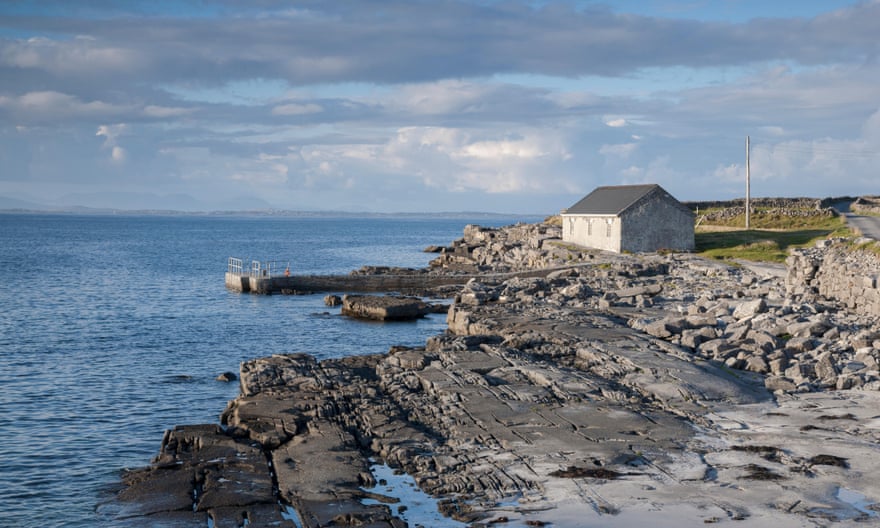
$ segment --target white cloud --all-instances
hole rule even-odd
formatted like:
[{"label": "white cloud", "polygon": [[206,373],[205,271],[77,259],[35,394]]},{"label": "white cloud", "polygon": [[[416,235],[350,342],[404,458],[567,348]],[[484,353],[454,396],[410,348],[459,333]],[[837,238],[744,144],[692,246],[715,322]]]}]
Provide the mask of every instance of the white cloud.
[{"label": "white cloud", "polygon": [[123,122],[118,124],[108,125],[100,125],[97,130],[95,136],[99,137],[101,136],[105,137],[105,146],[111,146],[116,144],[116,139],[121,135],[125,133],[128,127]]},{"label": "white cloud", "polygon": [[416,114],[442,114],[471,111],[478,107],[486,96],[492,89],[489,85],[457,80],[444,80],[435,82],[404,85],[391,97],[387,100],[387,104],[401,108]]},{"label": "white cloud", "polygon": [[781,136],[785,135],[785,131],[783,127],[779,126],[763,126],[758,128],[760,131],[768,135],[775,136]]},{"label": "white cloud", "polygon": [[228,178],[230,181],[242,182],[253,185],[276,185],[288,182],[288,166],[279,163],[273,164],[258,164],[256,168],[251,170],[238,170],[232,173]]},{"label": "white cloud", "polygon": [[554,91],[542,96],[546,99],[552,102],[563,109],[573,109],[581,107],[586,107],[600,105],[602,101],[601,97],[593,93],[580,91]]},{"label": "white cloud", "polygon": [[573,185],[564,176],[550,168],[571,158],[562,137],[556,132],[532,130],[523,131],[518,138],[474,139],[473,134],[456,129],[442,128],[408,128],[399,132],[396,138],[388,145],[386,152],[394,155],[398,168],[418,167],[420,175],[428,185],[454,191],[478,190],[493,193],[532,191],[547,192],[561,188],[572,189]]},{"label": "white cloud", "polygon": [[272,115],[291,116],[313,114],[323,111],[322,106],[312,103],[301,104],[299,103],[289,103],[276,106],[272,109]]},{"label": "white cloud", "polygon": [[524,140],[509,140],[487,141],[476,142],[462,147],[457,155],[460,157],[469,157],[492,161],[502,161],[506,159],[515,158],[527,160],[541,157],[545,155],[537,141]]},{"label": "white cloud", "polygon": [[300,56],[290,57],[283,61],[280,68],[290,77],[295,78],[302,76],[304,72],[308,72],[309,77],[320,79],[325,78],[338,78],[343,76],[353,68],[353,62],[350,57],[336,56],[315,56],[313,57],[301,55]]},{"label": "white cloud", "polygon": [[[382,175],[388,181],[417,179],[429,187],[458,192],[471,191],[498,193],[533,191],[540,192],[558,192],[576,189],[576,185],[555,167],[571,158],[561,135],[554,131],[527,130],[516,137],[484,138],[485,133],[445,127],[404,127],[397,130],[385,144],[355,144],[315,146],[297,150],[306,175],[322,176],[321,185],[348,185],[352,178],[365,174]],[[315,186],[319,183],[308,177],[302,185]]]},{"label": "white cloud", "polygon": [[875,148],[880,146],[880,110],[875,112],[867,119],[862,128],[863,137]]},{"label": "white cloud", "polygon": [[442,127],[405,127],[398,130],[395,137],[391,140],[389,147],[392,152],[396,151],[399,146],[406,153],[412,149],[432,149],[450,155],[459,149],[461,145],[469,141],[469,135],[457,129]]},{"label": "white cloud", "polygon": [[[880,140],[878,41],[875,35],[880,2],[862,2],[845,9],[815,8],[772,19],[717,22],[654,15],[642,6],[595,10],[560,4],[453,1],[378,10],[365,4],[316,3],[307,10],[275,13],[271,2],[254,9],[240,2],[214,17],[191,17],[159,8],[155,18],[118,6],[104,17],[91,17],[88,10],[69,15],[16,18],[16,36],[0,40],[0,135],[18,127],[0,153],[35,182],[73,179],[64,164],[32,164],[42,152],[75,153],[78,173],[129,174],[156,182],[190,183],[196,194],[235,193],[248,185],[264,194],[309,188],[338,202],[348,189],[357,199],[363,192],[444,194],[436,190],[483,193],[587,192],[594,184],[651,181],[686,189],[685,199],[723,197],[741,189],[742,137],[753,135],[752,170],[758,194],[822,193],[825,188],[849,193],[874,188]],[[437,31],[413,33],[411,21],[429,18]],[[101,148],[82,149],[82,142],[94,133]],[[109,162],[128,162],[127,171],[115,171]],[[338,46],[338,35],[345,31],[347,46]]]},{"label": "white cloud", "polygon": [[122,107],[99,101],[85,102],[76,97],[56,91],[43,91],[29,92],[19,96],[0,96],[0,107],[8,109],[21,118],[27,120],[37,119],[42,120],[48,118],[52,119],[78,117],[99,117],[111,115],[124,109]]},{"label": "white cloud", "polygon": [[41,70],[58,75],[84,76],[99,73],[104,74],[111,71],[118,72],[130,72],[138,67],[139,54],[133,50],[117,46],[103,44],[94,38],[80,35],[68,40],[53,40],[42,37],[36,37],[23,40],[14,40],[0,43],[0,65],[10,66],[15,68]]},{"label": "white cloud", "polygon": [[745,169],[737,164],[730,164],[728,165],[716,167],[712,174],[714,179],[725,182],[733,182],[744,181],[745,177]]},{"label": "white cloud", "polygon": [[645,172],[643,168],[636,166],[630,166],[620,172],[626,179],[631,180],[641,179]]},{"label": "white cloud", "polygon": [[105,139],[101,149],[110,149],[110,160],[116,163],[122,163],[126,161],[127,153],[118,143],[118,138],[127,132],[127,125],[121,123],[112,125],[103,125],[99,126],[95,136],[99,137],[103,136]]},{"label": "white cloud", "polygon": [[132,118],[137,119],[142,117],[164,119],[184,116],[193,113],[195,109],[156,105],[116,104],[98,100],[85,101],[78,97],[58,91],[46,90],[29,92],[16,96],[0,96],[0,109],[6,109],[22,121],[31,122],[56,122],[83,119],[106,119],[110,118],[125,119]]},{"label": "white cloud", "polygon": [[851,182],[855,174],[864,174],[867,167],[875,166],[878,157],[876,148],[880,145],[871,145],[863,139],[847,140],[824,139],[807,141],[800,140],[786,141],[774,144],[764,144],[753,147],[751,159],[751,176],[759,180],[788,180],[793,184],[803,185],[818,180],[824,180],[831,183]]},{"label": "white cloud", "polygon": [[126,159],[127,154],[125,150],[121,147],[117,146],[113,146],[111,152],[111,157],[112,161],[119,163],[123,163]]},{"label": "white cloud", "polygon": [[671,164],[671,158],[667,155],[661,155],[652,160],[648,165],[643,173],[641,181],[646,182],[653,182],[664,183],[668,185],[674,182],[678,182],[683,185],[687,185],[686,175],[679,171],[675,166]]},{"label": "white cloud", "polygon": [[624,143],[622,144],[604,144],[599,149],[599,154],[609,157],[614,157],[623,159],[627,159],[635,152],[638,147],[638,143]]},{"label": "white cloud", "polygon": [[179,117],[193,113],[194,110],[189,108],[160,106],[156,105],[148,105],[143,108],[143,115],[147,117],[156,118],[162,118]]}]

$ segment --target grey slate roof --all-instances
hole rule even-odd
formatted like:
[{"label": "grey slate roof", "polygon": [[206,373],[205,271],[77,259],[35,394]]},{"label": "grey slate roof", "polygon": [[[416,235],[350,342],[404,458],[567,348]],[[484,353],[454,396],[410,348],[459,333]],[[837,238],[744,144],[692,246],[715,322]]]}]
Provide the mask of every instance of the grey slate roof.
[{"label": "grey slate roof", "polygon": [[618,215],[642,198],[656,189],[662,189],[658,184],[647,184],[645,185],[603,186],[596,189],[568,209],[564,214],[611,215]]}]

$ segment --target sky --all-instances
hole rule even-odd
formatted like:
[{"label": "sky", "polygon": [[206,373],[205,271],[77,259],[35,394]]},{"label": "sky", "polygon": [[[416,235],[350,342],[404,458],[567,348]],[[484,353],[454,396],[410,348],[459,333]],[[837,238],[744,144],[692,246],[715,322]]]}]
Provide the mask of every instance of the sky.
[{"label": "sky", "polygon": [[622,0],[618,1],[492,0],[347,0],[321,1],[241,0],[1,0],[0,5],[0,202],[132,209],[223,210],[272,209],[365,212],[481,212],[551,214],[569,206],[599,185],[658,183],[680,200],[725,200],[745,197],[746,137],[750,137],[751,196],[817,197],[880,194],[880,37],[880,0]]}]

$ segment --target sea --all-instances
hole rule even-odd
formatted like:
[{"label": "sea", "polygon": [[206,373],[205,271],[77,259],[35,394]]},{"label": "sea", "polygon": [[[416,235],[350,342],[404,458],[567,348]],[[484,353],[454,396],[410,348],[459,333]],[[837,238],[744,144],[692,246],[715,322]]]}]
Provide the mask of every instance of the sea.
[{"label": "sea", "polygon": [[323,304],[323,294],[301,296],[240,294],[226,289],[223,281],[229,257],[274,262],[296,274],[344,274],[366,265],[424,267],[435,255],[423,252],[428,245],[445,245],[462,236],[465,225],[499,226],[540,220],[535,216],[449,215],[317,215],[23,214],[0,213],[0,478],[0,525],[22,527],[95,527],[125,525],[112,517],[113,501],[123,470],[146,466],[159,450],[163,432],[179,424],[217,423],[226,403],[238,395],[238,383],[216,381],[221,373],[238,371],[241,361],[266,355],[304,352],[322,359],[385,352],[393,345],[421,346],[429,336],[445,332],[445,316],[435,314],[414,322],[372,323],[349,319]]}]

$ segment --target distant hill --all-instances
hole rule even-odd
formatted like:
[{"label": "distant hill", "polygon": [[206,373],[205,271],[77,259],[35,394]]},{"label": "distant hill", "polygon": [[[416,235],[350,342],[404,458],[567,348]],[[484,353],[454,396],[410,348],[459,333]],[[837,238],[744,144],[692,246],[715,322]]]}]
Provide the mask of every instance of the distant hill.
[{"label": "distant hill", "polygon": [[[227,204],[228,208],[211,209],[206,207],[201,209],[192,209],[197,203],[185,195],[179,195],[173,200],[161,201],[161,207],[137,207],[130,203],[128,207],[105,207],[89,205],[50,205],[8,197],[0,196],[0,212],[65,213],[88,214],[157,214],[226,216],[231,215],[292,217],[355,217],[359,218],[370,217],[404,217],[463,218],[472,219],[523,216],[523,221],[537,219],[542,215],[522,215],[514,213],[498,213],[470,211],[420,212],[408,212],[404,211],[383,213],[360,211],[308,210],[293,210],[273,208],[260,199],[246,200],[246,203]],[[68,195],[63,203],[67,203],[76,196]]]},{"label": "distant hill", "polygon": [[46,205],[4,196],[0,196],[0,210],[18,210],[41,211],[46,211],[55,210],[56,208]]}]

